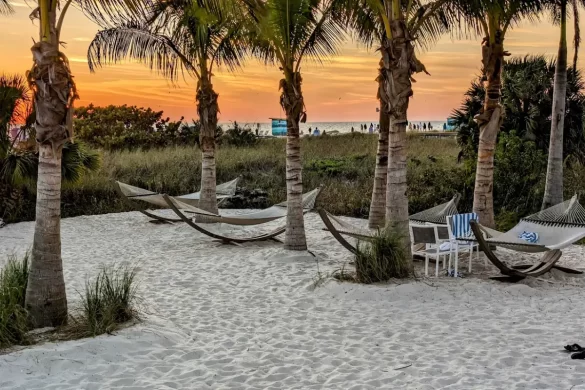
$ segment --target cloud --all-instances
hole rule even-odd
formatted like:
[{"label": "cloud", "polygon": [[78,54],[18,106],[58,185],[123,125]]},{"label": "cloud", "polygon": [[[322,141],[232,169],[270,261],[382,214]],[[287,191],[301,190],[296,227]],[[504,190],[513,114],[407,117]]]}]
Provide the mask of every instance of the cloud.
[{"label": "cloud", "polygon": [[92,38],[84,37],[76,37],[72,39],[73,41],[82,42],[91,42],[92,40]]}]

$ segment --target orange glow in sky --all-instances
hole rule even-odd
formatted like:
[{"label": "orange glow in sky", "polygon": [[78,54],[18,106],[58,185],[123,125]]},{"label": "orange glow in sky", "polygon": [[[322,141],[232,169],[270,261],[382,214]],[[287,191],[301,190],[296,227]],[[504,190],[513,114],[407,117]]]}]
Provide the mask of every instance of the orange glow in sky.
[{"label": "orange glow in sky", "polygon": [[[67,45],[62,49],[69,58],[80,96],[77,106],[93,103],[97,105],[120,104],[144,106],[163,111],[174,120],[183,116],[188,120],[196,117],[194,90],[197,83],[191,79],[173,85],[140,64],[128,63],[102,68],[93,74],[89,72],[86,59],[87,48],[98,28],[76,9],[68,12],[61,38]],[[339,55],[333,57],[322,65],[307,63],[302,67],[303,87],[309,122],[377,121],[376,78],[379,58],[375,51],[366,49],[348,40],[340,50]],[[480,71],[480,40],[454,40],[447,36],[426,52],[418,54],[432,76],[415,75],[414,93],[409,110],[409,118],[414,121],[443,120],[458,106],[469,83]],[[233,74],[216,70],[214,86],[218,93],[221,113],[220,122],[238,121],[245,122],[267,122],[269,117],[283,116],[279,103],[278,81],[281,75],[277,68],[264,65],[249,59],[243,69]],[[32,9],[22,0],[10,0],[17,13],[10,16],[0,16],[0,73],[23,73],[30,68],[32,39],[38,39],[38,25],[31,22],[28,16]],[[523,23],[508,34],[505,47],[514,55],[543,54],[551,58],[556,56],[560,30],[545,16],[539,24]]]}]

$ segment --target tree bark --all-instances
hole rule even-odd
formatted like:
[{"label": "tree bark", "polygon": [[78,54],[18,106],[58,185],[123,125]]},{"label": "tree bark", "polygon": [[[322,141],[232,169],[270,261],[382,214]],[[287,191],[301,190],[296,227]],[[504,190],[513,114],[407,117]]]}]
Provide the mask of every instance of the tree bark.
[{"label": "tree bark", "polygon": [[34,94],[36,117],[35,127],[37,141],[39,145],[39,162],[37,190],[35,231],[25,303],[32,327],[59,326],[67,321],[67,302],[61,258],[60,219],[61,175],[61,160],[62,146],[71,136],[71,116],[72,104],[77,95],[66,57],[59,49],[56,27],[56,3],[46,0],[40,0],[41,18],[40,27],[41,41],[32,46],[33,60],[33,67],[28,75]]},{"label": "tree bark", "polygon": [[427,73],[425,67],[416,57],[412,43],[413,39],[409,34],[406,24],[403,20],[392,20],[391,25],[392,39],[385,39],[382,45],[383,60],[386,74],[385,92],[388,97],[388,113],[390,120],[387,184],[386,205],[386,225],[396,230],[402,237],[405,251],[412,260],[411,254],[409,231],[407,185],[407,162],[406,139],[407,114],[410,98],[413,94],[412,87],[412,74],[422,72]]},{"label": "tree bark", "polygon": [[286,167],[287,199],[287,214],[285,238],[284,243],[285,249],[302,251],[307,250],[302,201],[302,170],[301,151],[299,133],[299,123],[307,118],[304,109],[304,101],[301,88],[302,80],[300,73],[292,72],[285,73],[286,78],[280,81],[281,97],[281,105],[286,112],[287,122]]},{"label": "tree bark", "polygon": [[61,165],[61,148],[53,149],[52,145],[47,143],[39,145],[39,166],[37,186],[36,216],[35,231],[32,252],[32,258],[26,294],[26,305],[33,327],[59,326],[65,323],[67,319],[67,300],[62,266],[61,251],[60,224]]},{"label": "tree bark", "polygon": [[380,102],[380,113],[379,118],[380,128],[373,188],[372,197],[369,213],[369,227],[373,229],[384,227],[385,222],[388,161],[388,142],[390,127],[390,118],[388,112],[388,97],[385,92],[386,82],[383,59],[380,62],[379,77],[375,80],[379,83],[378,92],[378,98]]},{"label": "tree bark", "polygon": [[201,124],[200,141],[202,156],[201,187],[200,189],[201,193],[199,203],[199,207],[204,210],[214,213],[218,213],[216,189],[215,134],[218,121],[218,95],[213,89],[210,78],[205,74],[203,74],[197,92],[197,108]]},{"label": "tree bark", "polygon": [[493,200],[493,188],[494,156],[498,133],[502,123],[504,110],[500,103],[501,91],[501,79],[505,56],[510,54],[504,51],[504,38],[501,30],[497,30],[492,41],[488,36],[483,41],[482,54],[484,82],[486,87],[486,95],[483,107],[480,114],[475,117],[480,129],[477,167],[474,194],[473,211],[478,214],[479,221],[485,226],[495,228]]},{"label": "tree bark", "polygon": [[567,85],[567,57],[568,53],[567,46],[567,2],[564,0],[561,6],[561,35],[555,72],[551,128],[546,182],[542,210],[563,202],[563,165],[564,127]]}]

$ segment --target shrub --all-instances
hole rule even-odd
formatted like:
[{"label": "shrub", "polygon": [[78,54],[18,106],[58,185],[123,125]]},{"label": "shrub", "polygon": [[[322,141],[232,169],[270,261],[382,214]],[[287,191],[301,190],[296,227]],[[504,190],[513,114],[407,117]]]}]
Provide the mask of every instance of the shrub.
[{"label": "shrub", "polygon": [[222,138],[222,143],[233,146],[238,147],[249,147],[257,145],[259,141],[259,139],[252,131],[249,127],[242,127],[235,121],[233,127],[227,130]]},{"label": "shrub", "polygon": [[84,292],[81,296],[81,306],[78,310],[80,314],[72,316],[71,327],[70,331],[80,337],[95,336],[105,333],[111,333],[121,324],[130,320],[140,318],[136,306],[137,297],[136,292],[136,270],[125,266],[109,266],[102,269],[94,280],[87,281]]},{"label": "shrub", "polygon": [[28,251],[20,261],[14,256],[9,257],[9,259],[3,270],[0,271],[0,349],[4,348],[17,344],[27,344],[29,341],[26,333],[28,329],[27,319],[27,315],[24,304],[28,278],[29,266],[29,254]]},{"label": "shrub", "polygon": [[356,281],[367,284],[387,281],[392,278],[406,278],[412,274],[412,270],[411,265],[406,253],[403,248],[402,241],[402,237],[395,230],[387,229],[376,234],[373,239],[364,244],[363,242],[358,243],[355,261],[356,273]]}]

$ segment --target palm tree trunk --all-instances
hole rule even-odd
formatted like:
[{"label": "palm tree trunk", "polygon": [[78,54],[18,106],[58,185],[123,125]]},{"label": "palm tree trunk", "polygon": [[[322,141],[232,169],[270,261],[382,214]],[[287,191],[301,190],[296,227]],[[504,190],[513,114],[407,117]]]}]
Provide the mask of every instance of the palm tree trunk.
[{"label": "palm tree trunk", "polygon": [[62,145],[71,136],[70,131],[71,107],[73,100],[77,97],[71,74],[64,55],[59,50],[56,29],[56,16],[57,4],[48,0],[39,0],[41,19],[40,24],[41,40],[32,47],[34,65],[28,76],[33,83],[36,118],[35,128],[37,141],[39,145],[39,162],[37,190],[35,233],[25,303],[32,327],[58,326],[67,321],[67,300],[62,266],[60,230],[61,162]]},{"label": "palm tree trunk", "polygon": [[281,104],[286,112],[287,122],[286,167],[287,199],[287,214],[285,238],[284,243],[285,249],[302,251],[307,250],[302,201],[302,167],[300,147],[299,128],[299,124],[302,118],[304,121],[304,102],[301,89],[302,79],[300,73],[294,73],[290,72],[291,76],[280,81],[280,86],[282,90],[281,99]]},{"label": "palm tree trunk", "polygon": [[497,30],[494,41],[490,42],[489,38],[484,39],[482,51],[483,57],[483,70],[486,86],[486,95],[484,105],[481,112],[475,119],[479,126],[480,130],[477,167],[474,194],[473,211],[478,214],[479,222],[488,227],[495,227],[493,200],[493,188],[494,156],[498,133],[502,124],[504,108],[500,105],[501,89],[501,79],[504,62],[504,56],[509,54],[504,51],[502,30]]},{"label": "palm tree trunk", "polygon": [[26,305],[33,327],[59,326],[67,321],[67,301],[63,274],[61,254],[60,221],[61,165],[61,147],[54,149],[51,144],[40,144],[39,149],[39,165],[37,187],[36,214],[35,232],[32,251],[32,258],[26,294]]},{"label": "palm tree trunk", "polygon": [[199,203],[199,207],[204,210],[214,213],[218,213],[216,189],[215,135],[218,119],[218,94],[214,91],[210,80],[206,75],[202,75],[202,79],[199,83],[199,87],[197,93],[197,109],[201,123],[200,142],[202,155],[201,192]]},{"label": "palm tree trunk", "polygon": [[555,72],[551,128],[547,172],[545,190],[542,206],[543,210],[563,201],[563,143],[567,82],[567,2],[563,1],[561,7],[561,35]]},{"label": "palm tree trunk", "polygon": [[410,247],[407,186],[407,158],[406,141],[407,114],[410,97],[413,95],[411,77],[414,73],[426,72],[424,66],[416,57],[412,43],[413,39],[410,35],[403,20],[393,20],[391,27],[393,37],[383,42],[382,49],[387,81],[385,87],[385,92],[388,97],[388,112],[390,119],[387,184],[386,209],[386,225],[392,227],[403,237],[404,249],[410,260]]},{"label": "palm tree trunk", "polygon": [[380,102],[380,114],[379,118],[380,128],[373,188],[372,197],[369,213],[369,227],[374,229],[383,227],[385,222],[386,204],[386,192],[388,164],[388,142],[390,127],[390,118],[388,114],[388,97],[385,92],[386,79],[382,59],[377,80],[379,84],[378,93],[378,98]]}]

